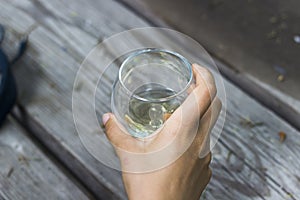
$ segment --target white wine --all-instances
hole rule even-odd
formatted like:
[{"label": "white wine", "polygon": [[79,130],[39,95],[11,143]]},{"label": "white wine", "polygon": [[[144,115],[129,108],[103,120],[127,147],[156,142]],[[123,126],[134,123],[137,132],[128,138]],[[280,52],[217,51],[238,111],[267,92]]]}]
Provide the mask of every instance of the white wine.
[{"label": "white wine", "polygon": [[177,53],[168,50],[160,49],[151,49],[146,49],[138,50],[129,54],[120,67],[118,76],[114,84],[113,88],[111,105],[113,112],[119,121],[130,135],[140,138],[146,137],[152,134],[162,127],[165,122],[171,115],[181,104],[188,95],[188,89],[193,80],[192,67],[188,60]]},{"label": "white wine", "polygon": [[169,116],[180,106],[180,102],[175,97],[170,100],[167,99],[163,100],[163,99],[176,94],[174,91],[159,84],[151,83],[140,86],[140,87],[135,90],[129,102],[129,113],[125,117],[127,122],[129,126],[132,130],[132,134],[138,137],[144,137],[149,135],[162,126]]}]

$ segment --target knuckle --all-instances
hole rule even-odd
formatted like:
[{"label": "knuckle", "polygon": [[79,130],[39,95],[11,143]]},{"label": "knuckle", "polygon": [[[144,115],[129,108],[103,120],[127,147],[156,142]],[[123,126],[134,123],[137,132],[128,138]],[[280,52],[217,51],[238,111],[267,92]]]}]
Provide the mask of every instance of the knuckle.
[{"label": "knuckle", "polygon": [[222,104],[221,100],[217,97],[215,99],[214,106],[214,110],[215,108],[217,112],[218,110],[218,114],[222,109]]},{"label": "knuckle", "polygon": [[119,137],[120,133],[119,135],[120,130],[118,128],[116,124],[114,124],[109,120],[105,126],[105,131],[107,136],[110,141],[111,142],[116,145],[118,143]]},{"label": "knuckle", "polygon": [[213,82],[214,83],[209,83],[208,86],[208,91],[209,89],[211,99],[212,99],[216,96],[217,90],[215,83]]},{"label": "knuckle", "polygon": [[114,127],[111,123],[112,122],[108,121],[105,126],[105,129],[108,136],[109,136],[113,135],[111,134],[114,130],[113,131]]},{"label": "knuckle", "polygon": [[214,77],[213,76],[211,72],[208,68],[204,68],[203,66],[202,70],[204,74],[205,72],[206,77],[210,78]]},{"label": "knuckle", "polygon": [[209,167],[207,171],[205,178],[206,176],[204,184],[207,185],[208,185],[212,177],[212,171]]},{"label": "knuckle", "polygon": [[216,103],[218,108],[222,108],[222,100],[221,102],[220,98],[216,97]]},{"label": "knuckle", "polygon": [[211,162],[212,156],[211,152],[208,152],[210,153],[206,156],[205,161],[205,165],[209,166]]},{"label": "knuckle", "polygon": [[212,73],[209,69],[205,68],[203,68],[202,73],[202,75],[207,82],[213,85],[215,85],[215,81],[214,77]]},{"label": "knuckle", "polygon": [[211,168],[209,168],[208,173],[208,179],[209,181],[212,177],[212,172]]},{"label": "knuckle", "polygon": [[205,88],[205,92],[206,96],[212,100],[213,100],[216,94],[216,88],[215,87],[211,85],[207,85],[206,90]]},{"label": "knuckle", "polygon": [[202,92],[205,98],[209,98],[211,101],[215,98],[217,91],[217,90],[214,84],[206,82],[205,85],[205,87],[199,87],[199,89],[202,89],[198,92]]}]

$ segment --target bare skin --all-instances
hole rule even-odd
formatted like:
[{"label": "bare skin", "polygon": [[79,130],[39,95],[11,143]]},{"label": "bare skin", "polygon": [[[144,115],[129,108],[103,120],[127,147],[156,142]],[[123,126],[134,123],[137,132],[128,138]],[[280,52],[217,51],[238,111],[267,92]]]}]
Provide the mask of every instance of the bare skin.
[{"label": "bare skin", "polygon": [[[211,154],[209,148],[209,134],[217,119],[221,109],[221,101],[216,97],[216,88],[213,77],[208,70],[198,65],[194,64],[193,69],[194,78],[196,83],[191,87],[190,94],[182,105],[172,114],[158,134],[146,140],[138,140],[125,133],[118,123],[113,114],[108,113],[103,116],[103,122],[105,126],[107,137],[114,146],[117,154],[121,160],[123,182],[128,196],[130,200],[151,200],[198,200],[209,182],[212,173],[209,167],[211,159]],[[142,156],[150,152],[156,151],[166,146],[168,146],[166,151],[161,150],[153,157]],[[139,155],[137,156],[132,156],[131,152]],[[141,157],[148,157],[142,160]],[[163,166],[158,164],[164,163]]]}]

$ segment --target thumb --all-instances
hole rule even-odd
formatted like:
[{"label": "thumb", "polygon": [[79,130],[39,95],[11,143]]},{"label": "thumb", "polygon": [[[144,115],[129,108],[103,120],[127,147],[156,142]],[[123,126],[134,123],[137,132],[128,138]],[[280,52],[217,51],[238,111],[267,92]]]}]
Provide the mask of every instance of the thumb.
[{"label": "thumb", "polygon": [[127,147],[129,142],[132,142],[133,138],[130,134],[126,132],[123,126],[119,123],[113,113],[105,113],[102,117],[102,121],[105,128],[105,133],[107,137],[113,145],[115,147],[121,148],[123,149]]}]

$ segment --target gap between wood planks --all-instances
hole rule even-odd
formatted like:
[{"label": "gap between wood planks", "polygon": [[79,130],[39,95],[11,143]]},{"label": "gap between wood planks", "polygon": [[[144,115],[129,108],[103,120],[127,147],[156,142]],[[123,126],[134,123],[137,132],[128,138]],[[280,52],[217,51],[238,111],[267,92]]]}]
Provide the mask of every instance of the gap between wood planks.
[{"label": "gap between wood planks", "polygon": [[[300,113],[296,110],[289,104],[273,94],[271,91],[266,89],[262,87],[256,82],[251,79],[244,74],[237,71],[235,67],[230,65],[224,60],[219,58],[215,53],[207,51],[213,58],[221,74],[225,77],[231,82],[244,91],[263,105],[275,113],[299,131],[300,131]],[[154,26],[168,28],[172,29],[176,28],[169,25],[149,11],[147,8],[143,7],[143,3],[137,3],[137,1],[127,0],[114,0],[120,3],[130,10],[135,13],[139,16],[144,19],[150,24]]]},{"label": "gap between wood planks", "polygon": [[[20,127],[24,128],[25,131],[23,131],[24,135],[25,135],[36,145],[38,149],[58,167],[62,172],[64,174],[85,194],[91,199],[96,199],[96,195],[83,183],[82,182],[66,165],[50,150],[45,146],[43,142],[38,139],[40,138],[35,137],[32,133],[32,129],[30,125],[31,123],[27,124],[20,120],[21,118],[23,119],[27,119],[26,114],[27,116],[26,112],[22,106],[23,105],[16,104],[13,109],[13,112],[10,114],[12,118]],[[8,118],[10,117],[9,115]]]},{"label": "gap between wood planks", "polygon": [[[8,115],[4,123],[1,127],[2,132],[1,133],[2,144],[1,149],[6,146],[11,148],[12,154],[8,155],[11,152],[7,152],[3,155],[5,163],[1,162],[5,167],[6,163],[10,168],[3,180],[1,179],[0,184],[4,190],[0,191],[0,196],[4,195],[6,199],[12,199],[23,196],[23,198],[36,197],[37,192],[45,197],[51,198],[51,195],[55,196],[59,194],[60,192],[65,191],[66,197],[70,194],[76,196],[70,197],[71,199],[80,194],[84,194],[87,199],[95,199],[94,195],[77,179],[57,160],[55,156],[38,141],[22,124],[17,121],[15,117],[12,115]],[[32,188],[34,192],[26,190],[25,186],[30,188],[33,183],[36,187]],[[9,160],[5,160],[5,156],[9,156]],[[16,105],[13,109],[19,109]],[[24,163],[26,168],[21,167]],[[15,177],[11,180],[11,175]],[[83,196],[79,196],[81,199]]]}]

